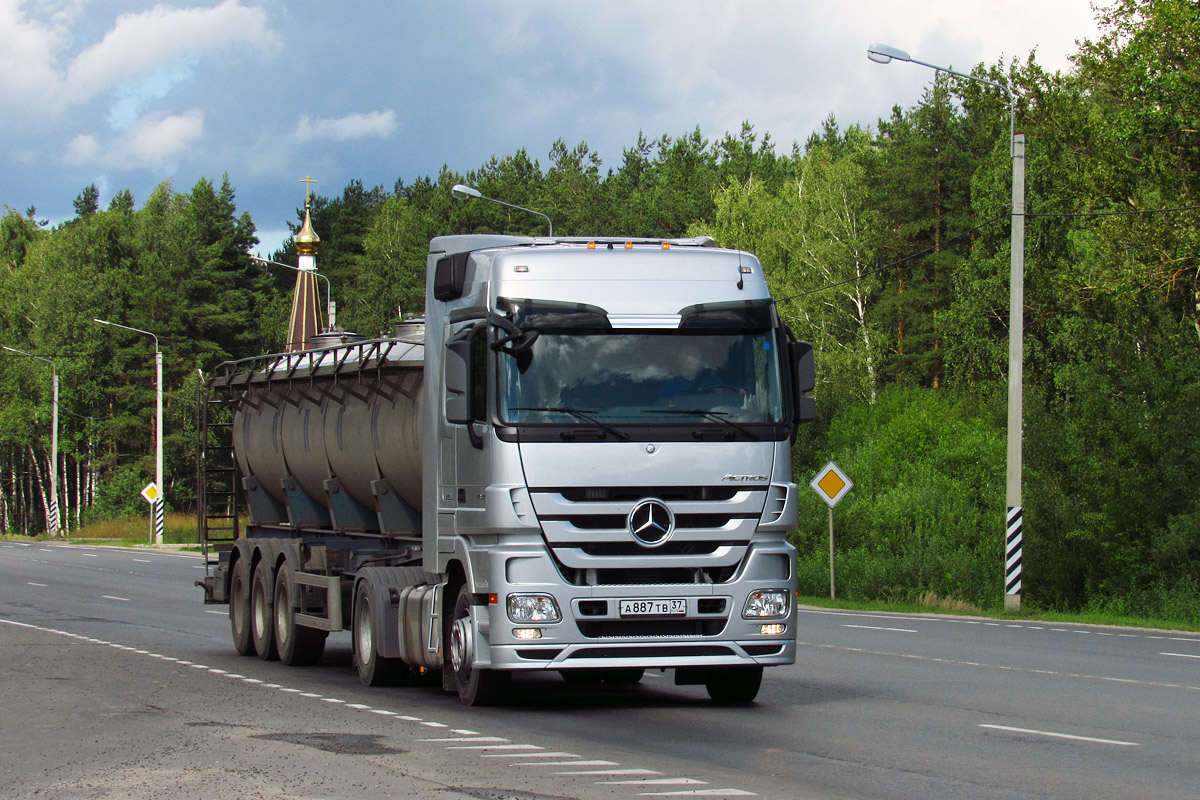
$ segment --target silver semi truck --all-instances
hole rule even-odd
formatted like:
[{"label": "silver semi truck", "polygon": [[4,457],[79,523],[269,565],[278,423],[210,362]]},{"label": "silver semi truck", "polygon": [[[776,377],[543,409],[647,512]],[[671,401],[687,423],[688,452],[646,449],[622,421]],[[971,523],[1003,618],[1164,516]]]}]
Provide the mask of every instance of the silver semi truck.
[{"label": "silver semi truck", "polygon": [[429,246],[425,319],[399,324],[393,336],[372,340],[330,333],[313,350],[224,363],[208,379],[200,402],[199,523],[206,552],[205,602],[228,604],[234,647],[242,654],[306,665],[321,658],[328,632],[350,629],[357,673],[369,685],[403,682],[411,675],[440,672],[442,685],[470,705],[494,702],[515,672],[557,670],[566,681],[637,682],[646,669],[673,669],[677,684],[703,684],[717,702],[750,702],[759,690],[763,667],[793,663],[795,656],[795,553],[786,536],[797,523],[797,490],[790,473],[794,426],[814,416],[812,348],[793,338],[776,313],[760,264],[748,253],[715,248],[710,240],[551,239],[477,235],[437,237]]}]

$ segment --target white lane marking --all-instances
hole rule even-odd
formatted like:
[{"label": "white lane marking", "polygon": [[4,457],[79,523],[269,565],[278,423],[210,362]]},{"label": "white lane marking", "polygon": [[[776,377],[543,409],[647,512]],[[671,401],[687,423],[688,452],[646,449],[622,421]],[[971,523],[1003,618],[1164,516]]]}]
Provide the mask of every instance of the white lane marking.
[{"label": "white lane marking", "polygon": [[49,548],[38,548],[39,553],[40,552],[44,552],[49,553],[54,552],[54,550]]},{"label": "white lane marking", "polygon": [[914,629],[910,629],[887,627],[850,624],[844,624],[843,627],[852,628],[884,631],[895,632],[918,633],[918,631]]},{"label": "white lane marking", "polygon": [[142,563],[150,563],[152,562],[148,559],[143,559],[136,558],[132,559],[133,562]]},{"label": "white lane marking", "polygon": [[228,616],[226,612],[217,610],[207,609],[205,613],[213,614],[223,616]]},{"label": "white lane marking", "polygon": [[498,743],[509,742],[510,740],[502,737],[486,736],[474,736],[470,737],[457,737],[431,738],[421,739],[420,741],[430,742],[453,743],[476,743],[487,742]]},{"label": "white lane marking", "polygon": [[40,583],[34,582],[27,582],[27,585],[36,587],[47,588],[47,584]]},{"label": "white lane marking", "polygon": [[645,769],[611,769],[609,770],[592,770],[576,771],[558,772],[553,774],[560,775],[580,775],[585,776],[592,775],[596,776],[605,775],[660,775],[663,773]]},{"label": "white lane marking", "polygon": [[1158,654],[1162,656],[1167,656],[1189,658],[1200,659],[1200,655],[1194,654],[1189,654],[1166,652],[1162,652]]},{"label": "white lane marking", "polygon": [[102,598],[116,601],[129,602],[131,600],[128,598],[106,595],[102,595]]},{"label": "white lane marking", "polygon": [[[536,745],[528,744],[483,744],[481,745],[450,745],[446,749],[465,750],[500,750],[504,751],[521,750],[544,751],[544,748]],[[537,753],[541,755],[544,753]]]},{"label": "white lane marking", "polygon": [[1075,735],[1063,733],[990,724],[980,724],[978,727],[1008,732],[1019,733],[1093,743],[1132,747],[1140,746],[1140,743]]},{"label": "white lane marking", "polygon": [[636,785],[640,786],[663,785],[707,785],[707,782],[690,778],[682,777],[680,778],[666,778],[631,780],[620,780],[600,781],[596,783],[606,785]]},{"label": "white lane marking", "polygon": [[[580,760],[582,761],[569,762],[571,766],[619,766],[618,762],[614,762],[603,760]],[[564,766],[563,762],[555,761],[547,762],[524,762],[518,766]]]},{"label": "white lane marking", "polygon": [[915,654],[873,650],[872,649],[803,641],[797,640],[797,646],[857,653],[966,667],[989,669],[1011,672],[1080,679],[1163,688],[1200,691],[1200,685],[1181,684],[1112,677],[1085,673],[1074,673],[961,660],[940,658]]},{"label": "white lane marking", "polygon": [[690,796],[721,797],[748,797],[757,796],[755,793],[731,788],[724,789],[712,789],[680,790],[656,792],[639,792],[638,796],[660,797],[669,796]]},{"label": "white lane marking", "polygon": [[86,553],[82,553],[81,555],[85,557],[89,557],[98,558],[98,554]]},{"label": "white lane marking", "polygon": [[480,756],[484,758],[507,758],[511,759],[528,758],[553,758],[576,759],[581,757],[577,755],[564,752],[543,752],[513,753],[485,753]]}]

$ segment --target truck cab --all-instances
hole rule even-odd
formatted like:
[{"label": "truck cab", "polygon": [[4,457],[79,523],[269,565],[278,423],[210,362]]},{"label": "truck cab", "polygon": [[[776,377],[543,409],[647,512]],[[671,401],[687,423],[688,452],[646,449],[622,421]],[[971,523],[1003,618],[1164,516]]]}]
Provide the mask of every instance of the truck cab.
[{"label": "truck cab", "polygon": [[427,280],[424,380],[422,538],[426,569],[446,577],[443,592],[446,680],[468,703],[486,702],[515,671],[558,670],[569,680],[635,680],[647,669],[674,669],[677,683],[703,683],[717,700],[746,701],[756,696],[764,667],[795,661],[795,553],[786,536],[797,523],[797,488],[790,475],[793,426],[813,416],[811,347],[794,339],[778,315],[756,257],[712,246],[711,240],[548,239],[490,236],[449,236],[431,241]]}]

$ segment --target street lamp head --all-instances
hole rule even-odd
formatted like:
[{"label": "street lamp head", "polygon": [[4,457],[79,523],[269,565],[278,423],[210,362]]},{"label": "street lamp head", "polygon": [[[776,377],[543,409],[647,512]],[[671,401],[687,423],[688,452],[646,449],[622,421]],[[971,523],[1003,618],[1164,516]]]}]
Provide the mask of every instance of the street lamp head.
[{"label": "street lamp head", "polygon": [[451,192],[452,196],[458,199],[469,199],[482,197],[481,192],[474,188],[463,184],[457,184],[452,187]]},{"label": "street lamp head", "polygon": [[867,52],[868,57],[871,61],[882,64],[890,63],[893,59],[903,61],[911,61],[910,55],[906,52],[898,48],[886,44],[876,43],[869,46]]}]

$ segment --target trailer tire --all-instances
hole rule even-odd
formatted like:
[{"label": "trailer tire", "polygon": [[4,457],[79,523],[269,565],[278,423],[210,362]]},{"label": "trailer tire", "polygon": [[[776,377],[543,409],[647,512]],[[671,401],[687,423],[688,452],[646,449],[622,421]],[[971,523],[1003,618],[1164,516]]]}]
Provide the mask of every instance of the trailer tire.
[{"label": "trailer tire", "polygon": [[250,594],[250,575],[246,559],[240,557],[234,564],[230,580],[229,613],[233,641],[236,652],[244,656],[252,656],[256,653],[251,631]]},{"label": "trailer tire", "polygon": [[720,704],[747,704],[753,702],[760,688],[763,672],[763,666],[717,668],[712,670],[705,681],[706,689],[711,699]]},{"label": "trailer tire", "polygon": [[277,572],[274,599],[274,634],[280,660],[288,666],[310,666],[316,664],[324,653],[327,636],[326,631],[296,624],[294,602],[299,586],[295,581],[293,570],[286,564]]},{"label": "trailer tire", "polygon": [[260,561],[254,569],[250,596],[250,615],[253,644],[260,659],[268,661],[278,659],[278,652],[275,639],[272,609],[273,600],[271,568],[270,562]]},{"label": "trailer tire", "polygon": [[352,631],[353,659],[361,682],[368,686],[390,686],[404,683],[409,671],[407,666],[401,659],[381,656],[376,645],[375,619],[371,605],[371,588],[367,580],[360,580],[356,588],[353,609]]},{"label": "trailer tire", "polygon": [[446,668],[453,672],[455,684],[461,702],[469,706],[490,705],[498,701],[512,676],[510,672],[473,667],[475,653],[472,597],[468,587],[464,585],[459,589],[450,623],[449,642],[450,655]]}]

